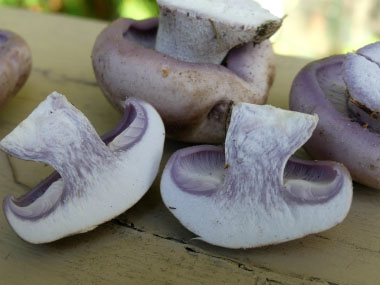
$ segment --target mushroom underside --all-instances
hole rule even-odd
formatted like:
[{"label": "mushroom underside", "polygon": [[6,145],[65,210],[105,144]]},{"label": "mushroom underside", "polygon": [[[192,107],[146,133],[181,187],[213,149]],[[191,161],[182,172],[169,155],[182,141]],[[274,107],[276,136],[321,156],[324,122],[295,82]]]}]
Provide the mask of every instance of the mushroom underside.
[{"label": "mushroom underside", "polygon": [[357,123],[366,129],[376,134],[380,134],[380,123],[378,111],[374,109],[370,109],[365,105],[359,102],[351,97],[352,94],[348,88],[345,82],[342,74],[342,70],[344,63],[342,58],[342,61],[337,61],[322,67],[316,72],[316,77],[319,85],[325,97],[334,107],[338,111],[345,117],[352,122]]},{"label": "mushroom underside", "polygon": [[[336,195],[342,184],[342,177],[338,175],[335,165],[331,165],[319,162],[304,160],[295,157],[291,157],[287,162],[284,169],[282,178],[283,184],[283,189],[278,193],[285,199],[289,199],[297,203],[307,203],[314,204],[321,203]],[[198,147],[197,151],[182,155],[178,154],[177,158],[171,169],[171,175],[173,180],[181,190],[195,195],[201,195],[210,196],[224,187],[228,187],[225,180],[225,173],[231,165],[226,164],[225,159],[224,151],[222,147],[205,146],[203,147]]]},{"label": "mushroom underside", "polygon": [[335,108],[337,110],[345,116],[349,116],[349,111],[347,107],[349,96],[347,92],[347,89],[342,77],[341,72],[343,61],[335,61],[328,65],[322,67],[317,70],[316,74],[316,78],[321,89],[324,95]]},{"label": "mushroom underside", "polygon": [[[372,98],[366,99],[366,97],[360,99],[356,98],[370,94],[375,98],[380,94],[373,85],[377,85],[376,79],[380,71],[379,63],[372,61],[368,55],[364,56],[359,49],[358,54],[349,54],[345,57],[335,56],[328,59],[322,60],[315,73],[316,79],[324,97],[330,102],[339,113],[352,122],[357,123],[365,129],[377,135],[380,134],[380,130],[379,109],[375,103],[370,104]],[[364,100],[367,104],[363,104]],[[354,69],[359,66],[359,69]],[[366,68],[371,70],[365,70]]]},{"label": "mushroom underside", "polygon": [[[378,68],[380,75],[380,69],[366,52],[367,48],[358,50],[357,55],[365,54],[360,57],[339,55],[315,61],[311,63],[302,69],[293,82],[290,98],[290,109],[311,114],[318,114],[320,119],[315,132],[305,146],[306,151],[315,159],[321,160],[326,159],[343,163],[349,170],[355,181],[368,186],[380,189],[379,171],[380,165],[380,156],[378,156],[380,128],[379,111],[367,106],[358,100],[363,93],[365,99],[368,94],[366,101],[377,96],[376,92],[369,91],[374,89],[376,73]],[[359,63],[362,74],[359,78],[368,78],[361,83],[355,76],[359,70],[353,70]],[[369,62],[371,66],[367,71],[362,69]],[[369,61],[362,65],[361,61]]]}]

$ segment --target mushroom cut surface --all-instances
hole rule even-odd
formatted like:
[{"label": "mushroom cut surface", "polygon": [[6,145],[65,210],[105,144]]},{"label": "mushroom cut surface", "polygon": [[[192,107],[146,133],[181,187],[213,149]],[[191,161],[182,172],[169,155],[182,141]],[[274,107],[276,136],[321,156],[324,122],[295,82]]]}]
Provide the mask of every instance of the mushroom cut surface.
[{"label": "mushroom cut surface", "polygon": [[211,63],[220,64],[230,49],[250,42],[259,43],[268,38],[280,28],[282,20],[271,14],[268,10],[264,9],[256,2],[252,0],[184,0],[180,1],[170,0],[158,0],[157,2],[160,8],[159,25],[155,49],[163,53],[186,62],[203,63]]},{"label": "mushroom cut surface", "polygon": [[157,112],[148,104],[135,99],[130,99],[125,102],[125,114],[116,128],[100,138],[86,117],[70,103],[63,95],[53,92],[18,126],[0,142],[0,148],[7,153],[18,158],[48,163],[57,171],[21,197],[8,196],[3,203],[3,210],[10,225],[21,238],[32,243],[47,243],[74,234],[88,231],[122,213],[134,205],[147,191],[156,177],[163,152],[163,146],[165,135],[163,124]]},{"label": "mushroom cut surface", "polygon": [[303,68],[296,77],[293,83],[290,96],[290,109],[311,114],[318,114],[320,120],[315,131],[310,140],[306,143],[305,148],[314,159],[327,159],[341,162],[347,167],[355,181],[374,188],[380,189],[380,121],[379,117],[380,99],[380,62],[378,54],[380,54],[380,42],[360,48],[356,53],[350,53],[346,55],[338,55],[313,62]]},{"label": "mushroom cut surface", "polygon": [[343,220],[349,211],[352,198],[352,181],[350,175],[344,166],[338,163],[327,161],[323,162],[307,161],[290,156],[309,139],[318,121],[318,117],[295,112],[282,110],[269,106],[263,106],[240,103],[233,106],[231,119],[224,147],[201,145],[183,149],[174,153],[165,167],[161,181],[161,193],[165,204],[175,217],[188,229],[197,235],[199,239],[212,244],[229,248],[249,248],[288,241],[331,228]]}]

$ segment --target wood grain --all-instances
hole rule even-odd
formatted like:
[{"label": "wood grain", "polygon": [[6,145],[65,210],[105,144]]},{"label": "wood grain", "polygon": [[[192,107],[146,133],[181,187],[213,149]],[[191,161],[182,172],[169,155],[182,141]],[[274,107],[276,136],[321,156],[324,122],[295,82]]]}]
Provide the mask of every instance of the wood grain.
[{"label": "wood grain", "polygon": [[[380,277],[380,192],[356,184],[352,209],[344,222],[331,230],[283,244],[248,250],[229,250],[204,244],[196,240],[194,235],[182,227],[162,204],[159,192],[158,178],[148,194],[134,207],[114,220],[102,225],[92,232],[71,237],[46,245],[30,245],[19,239],[6,223],[4,216],[0,214],[0,276],[2,284],[111,284],[328,284],[379,284]],[[0,137],[4,136],[22,120],[53,90],[65,94],[74,105],[85,113],[100,134],[112,128],[120,120],[120,115],[112,109],[97,86],[92,69],[90,57],[92,46],[98,33],[105,27],[107,23],[64,16],[41,14],[7,8],[0,8],[0,28],[10,29],[20,34],[30,45],[33,55],[33,68],[31,76],[25,86],[12,102],[0,111]],[[0,200],[9,194],[20,195],[40,181],[52,170],[49,166],[19,160],[0,153]],[[308,60],[277,56],[277,74],[268,103],[287,109],[290,85],[297,72]],[[186,145],[167,140],[162,167],[173,151]]]}]

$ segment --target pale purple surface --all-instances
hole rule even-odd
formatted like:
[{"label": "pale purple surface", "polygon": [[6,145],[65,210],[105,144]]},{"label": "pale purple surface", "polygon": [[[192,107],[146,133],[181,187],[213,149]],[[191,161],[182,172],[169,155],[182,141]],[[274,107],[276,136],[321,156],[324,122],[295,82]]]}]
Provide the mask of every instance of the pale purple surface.
[{"label": "pale purple surface", "polygon": [[0,47],[8,41],[8,38],[6,34],[2,32],[4,31],[0,30]]},{"label": "pale purple surface", "polygon": [[[222,147],[207,145],[203,145],[182,149],[176,152],[171,158],[168,164],[171,165],[171,177],[180,190],[196,195],[201,195],[212,196],[217,191],[225,193],[234,193],[240,189],[236,189],[235,180],[232,176],[227,181],[225,178],[228,174],[230,166],[226,166],[225,161],[224,151]],[[327,201],[333,197],[340,191],[343,184],[344,175],[340,174],[334,169],[336,164],[332,162],[302,160],[298,158],[290,158],[285,167],[283,175],[283,180],[285,183],[291,180],[303,180],[311,183],[310,188],[312,195],[308,195],[302,196],[303,188],[297,185],[280,185],[276,177],[272,177],[271,181],[266,181],[267,187],[280,189],[276,193],[289,203],[310,204],[321,204]],[[252,181],[252,195],[261,195],[260,192],[267,192],[260,189],[255,189],[255,181]],[[214,195],[219,199],[235,199],[233,197]],[[263,194],[261,201],[265,204],[269,202]],[[234,188],[234,190],[229,192],[220,188]],[[215,179],[215,172],[220,172],[219,179]],[[274,173],[269,172],[264,175],[270,178]],[[318,183],[323,184],[323,190],[316,186]],[[246,174],[242,173],[242,180]]]},{"label": "pale purple surface", "polygon": [[[203,146],[197,146],[183,149],[177,152],[173,157],[173,166],[171,169],[171,175],[173,180],[181,190],[197,195],[211,195],[221,187],[223,186],[223,180],[214,179],[212,175],[215,171],[223,172],[225,167],[225,160],[224,151],[222,147],[207,145]],[[191,176],[194,173],[199,174]]]},{"label": "pale purple surface", "polygon": [[154,49],[156,39],[156,35],[158,27],[158,18],[152,18],[147,20],[139,21],[135,21],[133,22],[128,30],[124,32],[123,36],[127,39],[139,44],[140,45],[146,48]]},{"label": "pale purple surface", "polygon": [[11,31],[7,30],[0,30],[0,107],[3,106],[11,100],[15,96],[25,83],[31,71],[32,65],[32,60],[31,51],[22,37]]},{"label": "pale purple surface", "polygon": [[[311,204],[323,204],[339,193],[342,189],[345,177],[339,168],[336,168],[336,163],[327,161],[313,161],[296,158],[290,158],[286,165],[284,172],[285,190],[283,193],[284,197],[288,202]],[[299,185],[290,183],[293,180],[300,180],[310,182],[308,191]]]},{"label": "pale purple surface", "polygon": [[[101,138],[107,146],[115,137],[116,137],[131,125],[131,123],[135,120],[137,116],[138,111],[143,117],[147,118],[145,109],[141,107],[138,100],[134,99],[130,99],[126,101],[124,114],[121,120],[117,126],[112,130],[101,136]],[[134,138],[128,143],[122,146],[121,150],[126,150],[131,147],[139,141],[144,134],[147,127],[148,122],[145,120],[144,124],[140,130],[139,129],[138,135]]]},{"label": "pale purple surface", "polygon": [[342,76],[342,66],[345,56],[341,55],[337,55],[310,63],[299,72],[293,83],[290,96],[290,109],[311,114],[318,114],[320,119],[316,129],[311,138],[306,144],[305,148],[310,155],[315,159],[326,160],[333,160],[343,163],[349,170],[354,180],[363,184],[380,189],[379,173],[380,165],[380,141],[377,132],[373,131],[369,128],[363,128],[363,122],[359,122],[357,118],[352,116],[347,106],[348,99],[347,88]]},{"label": "pale purple surface", "polygon": [[378,65],[380,65],[380,51],[379,53],[380,46],[380,42],[376,42],[371,44],[370,44],[363,47],[358,50],[357,51],[356,53],[363,56],[369,60],[377,64]]},{"label": "pale purple surface", "polygon": [[[154,49],[156,39],[156,35],[158,27],[158,18],[152,18],[147,20],[137,21],[133,21],[129,29],[124,33],[124,37],[140,45],[145,48]],[[226,68],[233,72],[237,75],[244,80],[249,81],[251,80],[251,74],[245,72],[245,69],[241,68],[244,64],[243,60],[245,56],[250,56],[250,51],[249,47],[253,45],[253,43],[249,43],[237,47],[230,50],[226,57]],[[215,64],[200,64],[205,66],[209,65],[212,66]],[[185,64],[193,65],[193,63],[182,63]],[[128,20],[124,19],[126,21]]]}]

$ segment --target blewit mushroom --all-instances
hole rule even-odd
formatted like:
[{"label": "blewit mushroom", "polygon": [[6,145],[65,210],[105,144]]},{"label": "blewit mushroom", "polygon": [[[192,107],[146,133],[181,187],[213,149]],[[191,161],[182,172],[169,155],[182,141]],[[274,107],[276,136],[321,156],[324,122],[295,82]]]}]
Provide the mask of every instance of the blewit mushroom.
[{"label": "blewit mushroom", "polygon": [[148,190],[157,174],[162,155],[165,135],[163,124],[157,112],[148,104],[135,99],[129,99],[125,104],[125,114],[118,126],[101,139],[85,116],[68,102],[64,96],[54,92],[44,101],[18,126],[0,142],[0,148],[9,154],[22,159],[45,162],[54,167],[57,171],[26,194],[18,198],[9,195],[3,202],[3,210],[10,225],[21,238],[32,243],[47,243],[71,235],[91,230],[100,224],[122,213],[135,204]]},{"label": "blewit mushroom", "polygon": [[218,146],[202,145],[182,149],[173,154],[164,169],[161,181],[161,192],[164,203],[179,221],[202,240],[215,245],[230,248],[248,248],[283,242],[328,229],[342,221],[349,211],[352,199],[352,181],[349,173],[343,165],[329,161],[307,161],[296,158],[290,158],[292,154],[308,140],[317,124],[318,117],[279,109],[273,107],[239,103],[233,107],[224,149]]},{"label": "blewit mushroom", "polygon": [[341,162],[348,168],[354,180],[365,185],[375,188],[380,189],[380,142],[379,138],[380,124],[379,116],[380,100],[380,69],[379,65],[380,41],[360,49],[355,53],[350,53],[346,55],[338,55],[313,62],[302,69],[293,82],[290,97],[290,109],[311,114],[318,114],[320,121],[311,139],[306,143],[305,148],[314,159],[327,159]]},{"label": "blewit mushroom", "polygon": [[3,106],[19,91],[26,81],[30,73],[32,64],[31,52],[26,42],[18,35],[10,31],[0,29],[0,107]]},{"label": "blewit mushroom", "polygon": [[[129,19],[120,19],[112,23],[97,37],[92,54],[93,66],[98,83],[105,95],[114,107],[121,110],[123,101],[129,97],[137,97],[152,104],[160,114],[164,122],[168,136],[182,141],[195,142],[221,143],[225,136],[225,121],[228,102],[232,100],[260,104],[265,103],[274,75],[274,56],[271,43],[266,39],[276,31],[281,24],[281,19],[274,17],[250,0],[240,1],[237,7],[230,0],[215,1],[214,8],[218,9],[218,3],[225,7],[231,7],[232,16],[222,15],[214,12],[206,13],[205,9],[211,1],[195,1],[194,5],[188,1],[176,1],[180,5],[190,6],[183,8],[174,8],[174,2],[160,1],[161,9],[161,18],[136,21]],[[243,22],[240,16],[246,13],[255,16]],[[179,37],[185,39],[185,43],[180,43],[175,39]],[[247,10],[242,9],[242,2],[247,4]],[[173,19],[178,24],[174,27],[170,23]],[[188,39],[187,34],[192,34],[196,36]],[[196,51],[190,53],[190,50],[196,47]],[[208,57],[219,59],[209,61]],[[168,7],[162,6],[167,2]],[[207,37],[202,39],[201,34]]]}]

